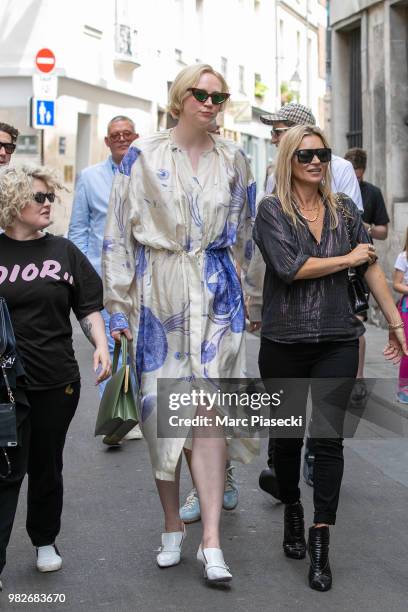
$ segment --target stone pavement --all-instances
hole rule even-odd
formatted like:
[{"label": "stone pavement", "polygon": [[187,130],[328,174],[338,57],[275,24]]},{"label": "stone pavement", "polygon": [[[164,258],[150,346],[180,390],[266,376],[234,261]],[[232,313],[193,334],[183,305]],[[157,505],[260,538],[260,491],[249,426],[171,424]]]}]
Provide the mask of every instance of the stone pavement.
[{"label": "stone pavement", "polygon": [[[0,596],[0,610],[55,610],[67,612],[108,610],[114,612],[197,612],[233,610],[237,612],[286,611],[317,612],[406,612],[408,599],[408,531],[406,524],[408,501],[408,447],[406,438],[382,438],[348,441],[345,450],[345,471],[337,525],[332,528],[331,561],[334,577],[334,587],[328,594],[311,591],[307,584],[307,561],[288,560],[282,553],[282,506],[274,503],[257,486],[258,474],[265,464],[266,439],[260,456],[249,466],[237,466],[236,473],[240,488],[240,503],[234,511],[222,513],[223,550],[234,577],[231,588],[208,588],[202,578],[202,569],[194,558],[200,539],[200,522],[188,527],[182,562],[178,567],[161,570],[155,565],[155,555],[160,542],[162,515],[151,472],[146,443],[142,441],[127,441],[119,451],[107,450],[93,434],[98,398],[93,382],[90,347],[76,328],[75,343],[83,377],[83,389],[79,408],[68,435],[65,456],[65,500],[62,529],[58,542],[64,561],[63,569],[57,573],[39,574],[34,568],[34,552],[25,532],[25,486],[21,497],[3,578],[5,590]],[[369,328],[368,335],[367,375],[395,376],[397,371],[383,362],[380,353],[385,342],[385,331]],[[64,593],[67,602],[59,604],[9,604],[9,593]],[[312,489],[302,484],[307,525],[312,519]],[[254,335],[249,339],[248,354],[255,374],[258,339]],[[188,493],[190,481],[184,465],[182,476],[182,494]]]}]

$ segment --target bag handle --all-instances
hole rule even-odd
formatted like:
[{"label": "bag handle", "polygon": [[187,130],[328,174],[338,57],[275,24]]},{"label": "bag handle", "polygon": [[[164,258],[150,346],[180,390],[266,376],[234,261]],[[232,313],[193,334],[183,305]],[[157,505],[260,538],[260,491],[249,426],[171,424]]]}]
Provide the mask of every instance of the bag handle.
[{"label": "bag handle", "polygon": [[0,364],[4,379],[10,403],[14,405],[15,405],[15,400],[6,374],[5,363],[1,360]]},{"label": "bag handle", "polygon": [[336,199],[340,210],[346,225],[347,235],[349,244],[350,252],[353,250],[352,244],[350,227],[348,218],[346,214],[342,200],[339,195],[340,194],[336,194]]},{"label": "bag handle", "polygon": [[120,355],[122,352],[122,362],[125,366],[127,364],[128,350],[128,345],[126,336],[123,333],[121,336],[121,342],[115,342],[113,361],[112,368],[112,374],[115,374],[117,370]]}]

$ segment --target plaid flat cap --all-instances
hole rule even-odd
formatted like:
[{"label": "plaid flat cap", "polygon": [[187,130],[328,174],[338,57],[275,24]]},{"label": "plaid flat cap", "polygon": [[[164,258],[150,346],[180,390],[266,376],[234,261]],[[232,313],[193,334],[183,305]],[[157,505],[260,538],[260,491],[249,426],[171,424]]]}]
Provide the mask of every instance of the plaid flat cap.
[{"label": "plaid flat cap", "polygon": [[284,122],[289,121],[296,125],[316,125],[316,120],[310,109],[303,105],[294,103],[290,103],[281,107],[277,112],[272,114],[262,115],[260,117],[261,122],[272,125],[276,122]]}]

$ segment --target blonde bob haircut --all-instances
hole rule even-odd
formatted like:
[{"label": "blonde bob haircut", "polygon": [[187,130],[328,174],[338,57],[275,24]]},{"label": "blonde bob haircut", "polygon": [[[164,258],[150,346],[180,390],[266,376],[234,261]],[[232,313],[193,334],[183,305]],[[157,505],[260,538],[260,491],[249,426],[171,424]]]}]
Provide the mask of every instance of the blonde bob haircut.
[{"label": "blonde bob haircut", "polygon": [[202,75],[206,73],[213,74],[221,83],[222,92],[227,93],[229,92],[228,86],[222,74],[216,71],[208,64],[199,63],[185,67],[176,77],[171,86],[169,92],[169,98],[168,111],[172,116],[174,118],[178,118],[183,110],[183,104],[185,99],[189,94],[188,89],[192,87],[196,87]]},{"label": "blonde bob haircut", "polygon": [[[295,226],[299,223],[303,223],[296,212],[293,194],[292,167],[292,163],[296,150],[302,148],[301,143],[304,137],[313,135],[319,137],[323,143],[323,147],[329,147],[328,141],[322,130],[315,126],[299,125],[288,130],[279,145],[278,153],[275,171],[275,178],[276,182],[275,193],[278,197],[281,203],[283,211],[291,220]],[[337,227],[338,223],[338,216],[337,211],[338,207],[336,199],[331,189],[331,177],[330,164],[326,164],[324,172],[324,176],[318,188],[320,194],[323,201],[327,207],[330,217],[330,228],[333,229]]]},{"label": "blonde bob haircut", "polygon": [[64,190],[68,191],[63,185],[54,171],[45,167],[31,167],[25,166],[19,169],[11,168],[4,170],[0,173],[0,227],[5,229],[12,225],[15,219],[20,217],[21,212],[27,204],[31,202],[33,198],[33,188],[32,184],[34,179],[42,180],[49,191],[54,193],[58,190]]}]

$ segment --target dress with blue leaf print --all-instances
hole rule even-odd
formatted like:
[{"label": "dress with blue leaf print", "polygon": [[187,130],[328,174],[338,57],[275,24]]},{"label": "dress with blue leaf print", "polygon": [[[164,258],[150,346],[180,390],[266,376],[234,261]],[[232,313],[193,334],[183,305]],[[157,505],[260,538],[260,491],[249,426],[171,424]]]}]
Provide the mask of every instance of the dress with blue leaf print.
[{"label": "dress with blue leaf print", "polygon": [[[246,274],[253,251],[252,230],[255,213],[256,188],[245,154],[235,143],[213,136],[213,149],[202,153],[195,177],[187,152],[173,142],[171,130],[134,142],[126,155],[114,180],[106,225],[103,252],[103,268],[106,309],[111,313],[112,328],[127,319],[134,338],[134,356],[142,400],[141,426],[148,442],[155,478],[173,481],[177,462],[186,440],[182,439],[157,437],[157,378],[169,378],[183,380],[245,377],[245,318],[242,291],[235,264]],[[229,456],[247,462],[252,458],[256,445],[253,440],[229,440]]]}]

